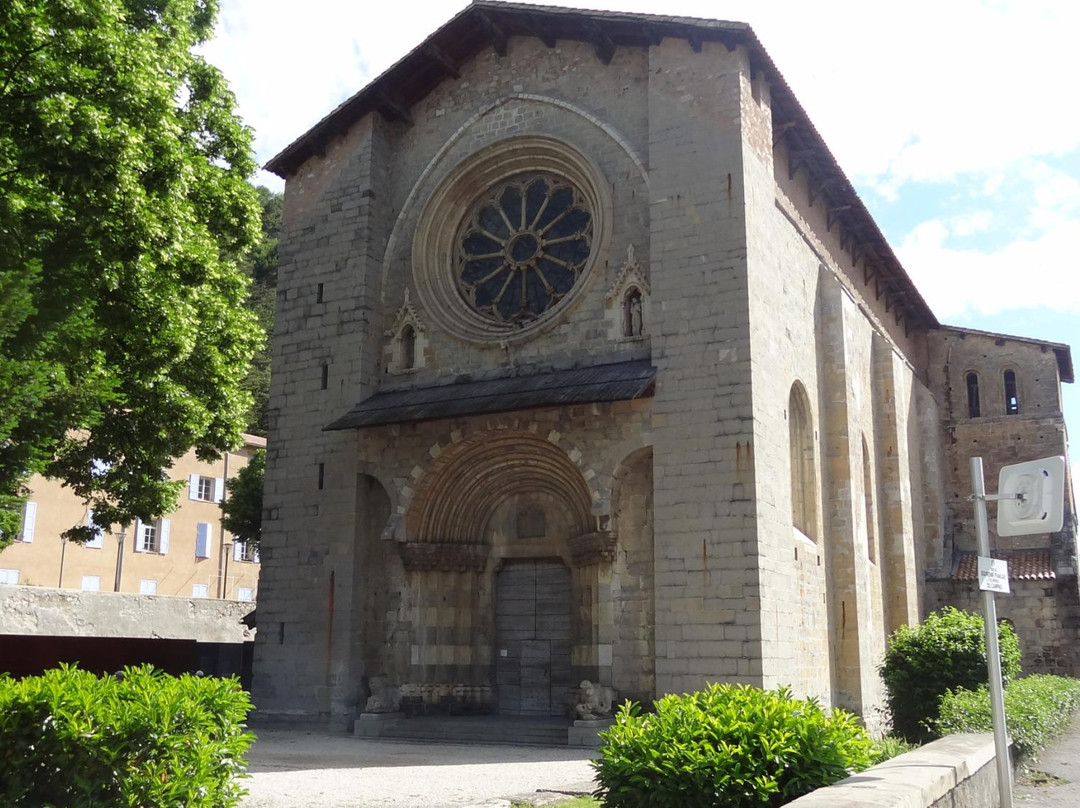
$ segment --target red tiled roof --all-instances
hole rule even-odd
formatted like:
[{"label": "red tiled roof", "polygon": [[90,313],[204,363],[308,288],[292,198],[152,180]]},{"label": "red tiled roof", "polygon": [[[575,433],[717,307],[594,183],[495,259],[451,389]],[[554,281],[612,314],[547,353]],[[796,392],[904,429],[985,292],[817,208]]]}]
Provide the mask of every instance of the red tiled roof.
[{"label": "red tiled roof", "polygon": [[[1028,549],[1008,551],[994,551],[991,556],[1008,562],[1010,580],[1048,580],[1057,578],[1051,563],[1051,554],[1049,549]],[[968,581],[977,581],[977,554],[972,552],[960,552],[952,576],[955,580]]]}]

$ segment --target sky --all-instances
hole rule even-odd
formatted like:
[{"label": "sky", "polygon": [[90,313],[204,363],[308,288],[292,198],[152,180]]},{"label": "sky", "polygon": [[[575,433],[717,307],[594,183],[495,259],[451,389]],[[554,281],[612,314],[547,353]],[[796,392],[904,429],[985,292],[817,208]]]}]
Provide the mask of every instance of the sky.
[{"label": "sky", "polygon": [[[744,21],[750,23],[932,309],[942,323],[1069,343],[1080,352],[1080,115],[1075,86],[1080,77],[1080,49],[1074,42],[1080,26],[1080,4],[1069,0],[914,0],[889,4],[864,0],[615,0],[569,0],[563,5]],[[350,0],[222,0],[216,37],[203,51],[223,72],[237,97],[239,113],[254,130],[257,156],[262,164],[409,51],[466,5],[466,0]],[[1064,384],[1066,422],[1080,439],[1080,389]],[[280,191],[283,182],[264,172],[258,181]]]}]

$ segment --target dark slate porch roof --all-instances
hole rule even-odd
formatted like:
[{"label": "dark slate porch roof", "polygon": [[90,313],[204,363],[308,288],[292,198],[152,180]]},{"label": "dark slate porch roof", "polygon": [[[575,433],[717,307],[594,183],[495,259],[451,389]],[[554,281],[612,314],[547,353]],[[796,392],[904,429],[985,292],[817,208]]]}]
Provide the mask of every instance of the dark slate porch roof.
[{"label": "dark slate porch roof", "polygon": [[605,402],[634,399],[653,395],[656,370],[648,359],[567,370],[561,370],[488,380],[465,380],[438,386],[379,392],[359,403],[348,413],[326,426],[323,430],[341,430],[507,411],[547,406]]}]

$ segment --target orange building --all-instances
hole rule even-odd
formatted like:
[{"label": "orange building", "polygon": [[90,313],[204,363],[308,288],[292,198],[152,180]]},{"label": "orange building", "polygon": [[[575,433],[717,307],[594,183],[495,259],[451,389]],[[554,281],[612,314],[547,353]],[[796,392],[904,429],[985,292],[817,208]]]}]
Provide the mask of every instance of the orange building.
[{"label": "orange building", "polygon": [[253,601],[257,593],[259,572],[258,553],[235,539],[221,525],[220,501],[224,495],[224,482],[244,467],[255,450],[266,447],[265,439],[245,434],[243,447],[213,462],[200,461],[192,450],[176,460],[168,474],[172,479],[186,481],[175,511],[151,523],[135,522],[125,530],[101,531],[96,539],[82,546],[60,539],[62,532],[79,523],[93,525],[93,515],[79,498],[59,482],[36,476],[31,481],[32,494],[25,506],[22,527],[15,542],[0,552],[0,583],[94,591]]}]

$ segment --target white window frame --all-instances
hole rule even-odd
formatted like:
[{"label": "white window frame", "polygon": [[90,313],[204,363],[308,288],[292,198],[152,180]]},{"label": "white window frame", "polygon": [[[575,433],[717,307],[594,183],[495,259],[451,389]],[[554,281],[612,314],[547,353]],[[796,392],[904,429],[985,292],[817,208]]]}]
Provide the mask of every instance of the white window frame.
[{"label": "white window frame", "polygon": [[11,568],[0,568],[0,585],[18,585],[19,581],[19,570]]},{"label": "white window frame", "polygon": [[[100,591],[100,575],[82,575],[81,584],[81,591]],[[92,586],[88,586],[88,584],[92,584]]]},{"label": "white window frame", "polygon": [[147,523],[137,522],[135,551],[142,553],[158,553],[158,527],[157,522]]},{"label": "white window frame", "polygon": [[233,547],[233,560],[238,562],[247,563],[259,563],[259,553],[257,549],[252,547],[247,543],[240,541],[235,541]]},{"label": "white window frame", "polygon": [[[134,552],[147,553],[165,555],[169,552],[171,524],[169,519],[162,518],[149,523],[145,523],[136,519]],[[153,530],[153,541],[147,540],[147,533]]]},{"label": "white window frame", "polygon": [[192,473],[189,477],[189,499],[194,501],[220,503],[224,495],[224,479],[219,477],[211,477]]},{"label": "white window frame", "polygon": [[142,579],[140,582],[140,595],[156,595],[158,588],[158,581],[154,579]]},{"label": "white window frame", "polygon": [[250,602],[254,601],[254,589],[251,587],[237,587],[237,600],[241,602]]},{"label": "white window frame", "polygon": [[199,584],[197,583],[192,585],[192,592],[191,597],[194,599],[205,599],[209,598],[209,584]]}]

